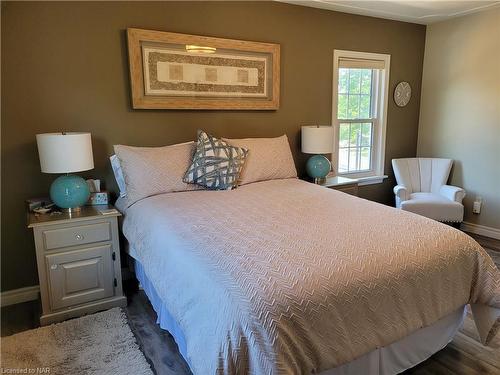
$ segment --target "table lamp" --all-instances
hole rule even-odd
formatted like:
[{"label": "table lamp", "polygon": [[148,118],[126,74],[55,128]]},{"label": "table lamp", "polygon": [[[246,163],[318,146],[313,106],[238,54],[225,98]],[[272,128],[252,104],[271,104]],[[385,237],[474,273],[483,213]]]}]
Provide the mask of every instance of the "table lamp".
[{"label": "table lamp", "polygon": [[331,163],[323,154],[332,153],[333,147],[333,126],[321,126],[302,126],[301,131],[301,149],[303,153],[316,154],[309,158],[306,164],[306,171],[309,176],[314,179],[314,182],[318,184],[322,182],[331,170]]},{"label": "table lamp", "polygon": [[88,201],[90,194],[86,181],[80,176],[68,174],[93,169],[94,167],[91,139],[91,133],[75,132],[52,133],[37,134],[36,139],[38,148],[41,170],[44,173],[66,173],[55,179],[50,188],[50,197],[53,203],[65,211],[72,212],[79,211],[81,207]]}]

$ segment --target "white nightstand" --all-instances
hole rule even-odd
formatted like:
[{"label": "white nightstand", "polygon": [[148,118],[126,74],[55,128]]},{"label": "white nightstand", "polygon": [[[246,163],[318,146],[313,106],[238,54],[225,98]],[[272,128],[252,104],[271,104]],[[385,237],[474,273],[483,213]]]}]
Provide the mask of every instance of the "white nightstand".
[{"label": "white nightstand", "polygon": [[320,184],[322,186],[333,189],[337,190],[353,195],[358,196],[358,180],[339,176],[332,177],[326,178],[325,182]]},{"label": "white nightstand", "polygon": [[41,326],[117,306],[126,306],[126,299],[123,295],[122,287],[117,218],[121,214],[117,211],[109,215],[102,215],[102,211],[114,207],[110,206],[84,206],[81,211],[75,214],[62,213],[58,215],[28,213],[28,227],[33,228],[42,304]]}]

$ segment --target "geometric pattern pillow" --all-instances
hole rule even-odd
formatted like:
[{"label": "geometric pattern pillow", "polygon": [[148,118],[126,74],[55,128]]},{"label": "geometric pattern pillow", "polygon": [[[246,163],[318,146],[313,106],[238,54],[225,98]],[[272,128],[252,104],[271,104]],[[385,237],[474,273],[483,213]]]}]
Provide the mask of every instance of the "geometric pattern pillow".
[{"label": "geometric pattern pillow", "polygon": [[198,136],[196,148],[191,165],[186,172],[183,181],[187,183],[192,183],[200,185],[212,190],[229,190],[237,186],[241,171],[243,167],[248,151],[243,148],[231,146],[227,142],[209,135],[203,131],[198,130]]}]

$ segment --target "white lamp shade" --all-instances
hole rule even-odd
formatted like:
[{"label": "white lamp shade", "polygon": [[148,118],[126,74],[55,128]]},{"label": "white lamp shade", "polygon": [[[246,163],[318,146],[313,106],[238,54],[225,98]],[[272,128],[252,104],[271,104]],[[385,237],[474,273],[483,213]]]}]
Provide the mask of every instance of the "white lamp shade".
[{"label": "white lamp shade", "polygon": [[325,154],[333,152],[333,126],[301,126],[301,149],[303,153],[314,154]]},{"label": "white lamp shade", "polygon": [[40,162],[42,172],[47,173],[69,173],[83,171],[93,169],[94,165],[91,140],[91,133],[69,132],[67,133],[53,133],[37,134],[36,137]]}]

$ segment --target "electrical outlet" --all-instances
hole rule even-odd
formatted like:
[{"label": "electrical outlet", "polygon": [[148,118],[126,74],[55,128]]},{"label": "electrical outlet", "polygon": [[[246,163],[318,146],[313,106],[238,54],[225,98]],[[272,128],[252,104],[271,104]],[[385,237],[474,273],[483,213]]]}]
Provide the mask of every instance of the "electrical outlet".
[{"label": "electrical outlet", "polygon": [[475,214],[480,214],[482,203],[482,197],[479,197],[478,195],[473,203],[473,208],[472,212]]}]

